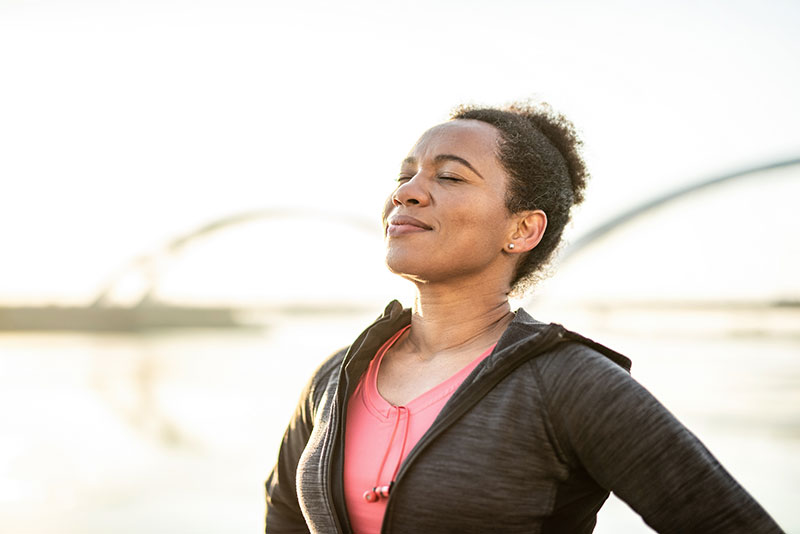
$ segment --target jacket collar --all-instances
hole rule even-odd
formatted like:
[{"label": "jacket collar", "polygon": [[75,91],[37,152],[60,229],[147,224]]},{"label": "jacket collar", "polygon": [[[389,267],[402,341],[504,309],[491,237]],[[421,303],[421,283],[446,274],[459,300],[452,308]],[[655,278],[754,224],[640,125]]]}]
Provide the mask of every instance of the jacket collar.
[{"label": "jacket collar", "polygon": [[[515,345],[550,329],[556,329],[561,331],[564,338],[586,345],[607,357],[628,371],[631,369],[631,360],[619,353],[591,339],[569,330],[557,323],[545,323],[536,319],[520,307],[515,313],[514,318],[501,336],[493,354],[498,354]],[[358,363],[363,364],[363,368],[354,376],[359,376],[380,346],[390,337],[399,330],[411,322],[411,308],[404,308],[399,301],[393,299],[385,308],[382,314],[371,326],[367,328],[351,347],[345,360],[345,364],[349,363],[358,352]],[[362,365],[356,365],[351,371],[355,371]],[[366,349],[366,353],[362,353],[362,349]],[[370,352],[370,348],[375,349]]]}]

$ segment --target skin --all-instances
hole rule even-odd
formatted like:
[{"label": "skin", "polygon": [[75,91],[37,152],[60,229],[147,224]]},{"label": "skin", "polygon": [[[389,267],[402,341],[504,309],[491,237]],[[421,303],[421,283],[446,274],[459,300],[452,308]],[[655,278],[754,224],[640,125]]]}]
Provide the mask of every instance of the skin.
[{"label": "skin", "polygon": [[[509,213],[504,203],[508,176],[495,154],[500,133],[490,124],[473,120],[455,120],[434,127],[423,134],[402,164],[396,189],[387,200],[383,214],[387,250],[386,263],[390,270],[414,283],[417,290],[410,328],[385,355],[378,376],[378,389],[382,396],[395,405],[403,405],[451,376],[494,344],[513,317],[508,300],[511,278],[520,255],[534,248],[540,241],[547,224],[546,215],[540,210]],[[412,224],[395,224],[409,221],[397,217],[413,217]]]}]

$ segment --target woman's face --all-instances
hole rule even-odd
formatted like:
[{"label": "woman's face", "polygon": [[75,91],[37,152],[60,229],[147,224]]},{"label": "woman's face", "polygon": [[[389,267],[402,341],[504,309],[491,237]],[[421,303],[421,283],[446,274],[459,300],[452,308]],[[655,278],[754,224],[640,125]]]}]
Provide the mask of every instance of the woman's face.
[{"label": "woman's face", "polygon": [[491,270],[510,276],[509,258],[504,257],[503,250],[514,230],[514,223],[505,206],[507,174],[495,156],[498,145],[498,131],[488,123],[472,120],[455,120],[434,127],[423,134],[402,163],[395,191],[389,197],[384,208],[383,219],[387,249],[386,263],[392,272],[416,281],[435,282],[488,274]]}]

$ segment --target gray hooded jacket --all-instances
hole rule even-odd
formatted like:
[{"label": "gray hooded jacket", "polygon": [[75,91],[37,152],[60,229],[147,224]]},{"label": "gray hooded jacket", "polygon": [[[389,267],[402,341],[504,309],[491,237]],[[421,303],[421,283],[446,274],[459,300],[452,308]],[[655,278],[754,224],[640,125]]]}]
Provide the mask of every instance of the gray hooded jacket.
[{"label": "gray hooded jacket", "polygon": [[[520,309],[492,352],[468,376],[403,463],[393,483],[383,523],[382,533],[523,533],[591,533],[595,525],[597,512],[612,491],[629,504],[658,533],[781,533],[781,529],[687,429],[644,388],[629,376],[630,360],[559,325],[539,323]],[[388,338],[410,322],[410,312],[395,301],[351,346],[333,355],[313,374],[284,436],[277,463],[266,483],[267,502],[266,529],[267,534],[304,532],[323,533],[352,533],[343,496],[344,428],[347,402],[372,357]]]}]

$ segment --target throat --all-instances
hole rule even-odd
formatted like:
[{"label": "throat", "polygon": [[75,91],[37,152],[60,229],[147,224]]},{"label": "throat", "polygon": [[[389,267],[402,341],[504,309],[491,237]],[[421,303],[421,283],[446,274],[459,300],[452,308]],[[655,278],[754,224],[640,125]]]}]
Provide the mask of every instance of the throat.
[{"label": "throat", "polygon": [[449,381],[455,379],[460,384],[458,378],[463,379],[494,347],[494,343],[480,349],[462,350],[433,355],[422,360],[417,353],[398,350],[391,350],[385,354],[379,366],[376,385],[381,396],[395,406],[404,406]]},{"label": "throat", "polygon": [[427,317],[412,315],[412,323],[410,329],[397,344],[397,351],[401,351],[415,356],[417,360],[424,362],[461,355],[465,353],[472,354],[496,343],[502,334],[514,318],[514,313],[507,309],[468,321],[461,321],[455,324],[450,318],[446,321],[438,321],[432,320]]}]

